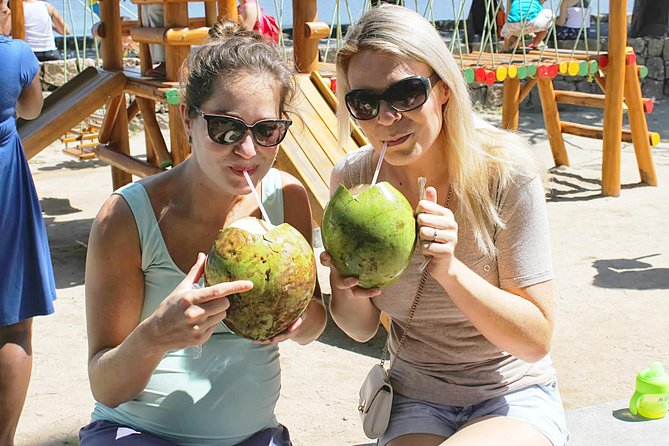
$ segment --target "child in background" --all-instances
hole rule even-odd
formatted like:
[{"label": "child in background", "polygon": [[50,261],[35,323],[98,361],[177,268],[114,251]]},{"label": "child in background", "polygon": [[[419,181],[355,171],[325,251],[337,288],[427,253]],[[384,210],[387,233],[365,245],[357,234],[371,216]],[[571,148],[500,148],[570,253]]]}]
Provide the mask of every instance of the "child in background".
[{"label": "child in background", "polygon": [[521,35],[534,34],[533,40],[527,48],[537,48],[543,44],[543,40],[546,36],[554,18],[552,10],[543,8],[543,4],[546,0],[513,0],[508,12],[507,21],[501,31],[501,35],[504,40],[504,47],[505,51],[515,48],[518,39]]},{"label": "child in background", "polygon": [[278,43],[280,32],[281,32],[274,16],[265,13],[263,8],[258,4],[256,0],[240,0],[238,10],[240,26],[247,31],[255,31]]},{"label": "child in background", "polygon": [[580,30],[583,26],[584,29],[583,34],[585,39],[587,36],[587,29],[590,25],[589,0],[562,0],[559,8],[559,12],[556,21],[556,32],[558,40],[576,40]]}]

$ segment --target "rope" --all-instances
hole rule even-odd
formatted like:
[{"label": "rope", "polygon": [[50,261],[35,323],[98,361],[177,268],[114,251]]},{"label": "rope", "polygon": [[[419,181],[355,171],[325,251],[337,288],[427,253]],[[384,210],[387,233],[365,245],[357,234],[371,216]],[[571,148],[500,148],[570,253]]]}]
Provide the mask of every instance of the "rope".
[{"label": "rope", "polygon": [[71,29],[74,42],[77,64],[78,72],[81,72],[83,69],[83,63],[81,59],[81,56],[78,43],[76,28],[73,14],[72,5],[70,0],[64,0],[67,5],[72,29]]}]

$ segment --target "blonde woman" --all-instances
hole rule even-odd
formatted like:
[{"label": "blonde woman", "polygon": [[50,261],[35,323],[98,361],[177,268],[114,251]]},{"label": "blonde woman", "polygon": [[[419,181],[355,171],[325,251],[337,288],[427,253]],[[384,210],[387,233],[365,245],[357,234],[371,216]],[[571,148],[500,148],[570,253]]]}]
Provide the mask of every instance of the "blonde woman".
[{"label": "blonde woman", "polygon": [[[383,144],[388,145],[379,176],[402,192],[416,210],[419,242],[411,264],[399,282],[383,289],[359,289],[356,277],[341,277],[326,252],[320,260],[331,268],[332,295],[331,310],[335,322],[352,338],[363,343],[373,337],[378,328],[381,310],[392,318],[389,348],[393,360],[420,278],[419,265],[429,256],[428,278],[408,335],[391,377],[395,392],[390,424],[378,444],[395,446],[414,445],[563,445],[567,442],[564,414],[550,355],[554,308],[553,280],[542,168],[530,155],[521,138],[475,121],[466,84],[458,67],[438,33],[423,17],[404,7],[384,5],[367,12],[350,30],[337,56],[337,68],[340,130],[342,135],[349,132],[348,120],[354,117],[372,144],[348,155],[335,166],[331,178],[331,192],[341,183],[348,187],[370,182]],[[428,178],[425,198],[419,201],[418,176]]]}]

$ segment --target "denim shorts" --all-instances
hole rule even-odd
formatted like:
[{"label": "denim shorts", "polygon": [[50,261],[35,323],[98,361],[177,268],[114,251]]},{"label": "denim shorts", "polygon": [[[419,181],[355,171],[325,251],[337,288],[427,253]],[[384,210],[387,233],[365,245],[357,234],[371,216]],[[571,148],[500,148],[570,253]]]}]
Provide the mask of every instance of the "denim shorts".
[{"label": "denim shorts", "polygon": [[378,445],[384,446],[390,441],[402,435],[422,433],[438,435],[447,438],[453,435],[467,423],[483,417],[496,416],[507,416],[527,423],[542,433],[552,442],[553,446],[563,446],[567,444],[569,436],[566,426],[565,415],[557,384],[556,382],[546,385],[536,385],[521,389],[502,396],[493,398],[471,406],[461,407],[437,404],[409,398],[399,394],[394,395],[392,412],[388,429],[378,441]]}]

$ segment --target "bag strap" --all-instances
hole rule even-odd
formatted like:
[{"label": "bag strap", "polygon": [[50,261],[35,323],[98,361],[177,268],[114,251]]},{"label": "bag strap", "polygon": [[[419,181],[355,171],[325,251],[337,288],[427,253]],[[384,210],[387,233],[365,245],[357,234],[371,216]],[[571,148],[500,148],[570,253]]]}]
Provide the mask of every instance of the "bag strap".
[{"label": "bag strap", "polygon": [[[424,268],[414,300],[412,305],[407,323],[404,329],[394,358],[390,364],[388,371],[386,373],[386,381],[390,380],[390,376],[404,344],[406,337],[412,321],[415,315],[417,308],[427,277],[428,271]],[[380,363],[383,368],[384,365],[385,357],[388,352],[388,344],[391,332],[389,331],[383,351]]]},{"label": "bag strap", "polygon": [[[416,312],[419,301],[427,278],[428,272],[427,268],[425,268],[422,273],[415,297],[410,311],[406,326],[404,329],[394,358],[390,364],[389,368],[386,373],[385,381],[389,381],[392,371],[402,349],[408,332]],[[388,352],[388,345],[391,335],[391,331],[389,330],[380,361],[380,365],[384,368],[385,357]],[[452,190],[450,187],[445,202],[445,207],[448,208],[450,204],[452,196]],[[419,182],[419,188],[424,189],[424,180]],[[424,191],[421,191],[420,196],[423,196]]]}]

